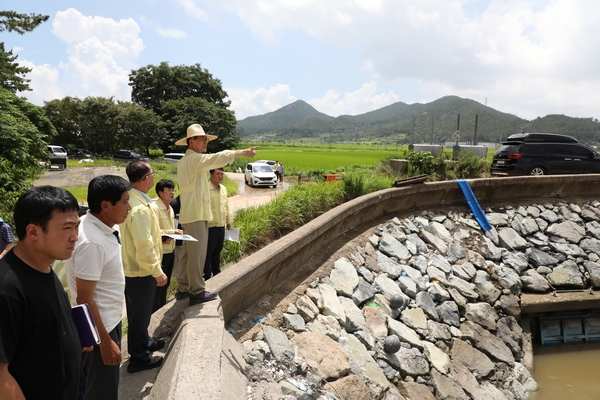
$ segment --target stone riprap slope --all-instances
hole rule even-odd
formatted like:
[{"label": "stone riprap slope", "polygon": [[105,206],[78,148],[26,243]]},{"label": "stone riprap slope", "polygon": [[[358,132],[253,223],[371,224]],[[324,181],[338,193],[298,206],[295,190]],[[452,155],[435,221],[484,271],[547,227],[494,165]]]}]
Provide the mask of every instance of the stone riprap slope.
[{"label": "stone riprap slope", "polygon": [[256,383],[250,388],[248,398],[347,399],[527,399],[537,387],[527,367],[532,368],[531,335],[520,327],[520,296],[523,291],[541,293],[563,288],[600,287],[600,202],[582,204],[547,204],[485,211],[493,228],[485,234],[470,214],[455,213],[437,214],[429,212],[401,219],[396,218],[376,228],[364,246],[357,247],[349,257],[337,260],[329,276],[315,282],[289,306],[279,329],[265,325],[252,339],[244,342],[248,360],[247,376]]}]

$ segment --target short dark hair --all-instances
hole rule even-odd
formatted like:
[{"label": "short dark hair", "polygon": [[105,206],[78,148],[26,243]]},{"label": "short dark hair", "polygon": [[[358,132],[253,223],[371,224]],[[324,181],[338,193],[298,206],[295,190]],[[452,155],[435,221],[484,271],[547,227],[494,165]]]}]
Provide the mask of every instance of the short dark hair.
[{"label": "short dark hair", "polygon": [[165,190],[165,188],[171,189],[175,189],[175,185],[173,181],[168,179],[161,179],[155,186],[155,190],[157,194]]},{"label": "short dark hair", "polygon": [[145,161],[140,160],[136,160],[129,163],[126,168],[126,173],[130,182],[135,183],[143,180],[146,175],[151,171],[149,164]]},{"label": "short dark hair", "polygon": [[216,170],[224,171],[225,170],[221,167],[213,169],[212,168],[209,172],[211,173],[209,174],[213,174]]},{"label": "short dark hair", "polygon": [[70,192],[62,188],[47,185],[35,187],[30,189],[20,196],[15,205],[14,210],[15,231],[20,241],[26,237],[26,227],[30,224],[37,224],[45,232],[55,210],[65,213],[73,211],[77,212],[79,208],[77,200]]},{"label": "short dark hair", "polygon": [[97,214],[101,212],[101,203],[104,201],[108,201],[114,206],[122,197],[123,193],[129,191],[131,188],[131,183],[119,176],[115,175],[102,175],[92,179],[88,185],[88,189],[87,200],[89,209],[92,213]]}]

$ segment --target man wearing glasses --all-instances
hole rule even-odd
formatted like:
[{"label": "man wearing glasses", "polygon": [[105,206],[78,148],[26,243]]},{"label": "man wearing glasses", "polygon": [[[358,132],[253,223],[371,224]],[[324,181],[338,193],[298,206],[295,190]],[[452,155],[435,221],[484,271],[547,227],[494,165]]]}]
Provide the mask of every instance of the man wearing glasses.
[{"label": "man wearing glasses", "polygon": [[131,208],[128,216],[120,226],[122,238],[122,255],[125,280],[125,295],[128,324],[128,351],[131,357],[127,369],[129,373],[155,368],[161,365],[164,358],[151,353],[165,346],[165,340],[156,340],[148,335],[148,327],[152,313],[156,287],[164,286],[167,282],[167,278],[161,267],[162,254],[161,231],[158,218],[151,200],[147,193],[154,185],[154,174],[150,165],[144,161],[133,161],[126,167],[126,173],[132,186],[129,201]]},{"label": "man wearing glasses", "polygon": [[243,150],[226,150],[212,154],[206,154],[208,142],[218,138],[213,135],[207,135],[200,124],[194,124],[188,127],[186,137],[179,140],[174,144],[188,147],[184,156],[178,163],[177,174],[179,183],[181,207],[179,221],[183,227],[184,232],[196,238],[198,242],[184,241],[182,253],[178,265],[178,285],[177,300],[189,297],[189,304],[193,305],[212,300],[217,297],[217,293],[206,291],[203,273],[207,250],[208,238],[208,223],[212,218],[209,188],[209,171],[232,163],[238,157],[255,157],[257,147],[253,147]]}]

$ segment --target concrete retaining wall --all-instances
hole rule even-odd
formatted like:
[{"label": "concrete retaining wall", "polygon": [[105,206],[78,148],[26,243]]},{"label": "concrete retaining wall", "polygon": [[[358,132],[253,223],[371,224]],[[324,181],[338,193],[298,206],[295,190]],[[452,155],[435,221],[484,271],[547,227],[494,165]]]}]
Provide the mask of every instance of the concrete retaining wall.
[{"label": "concrete retaining wall", "polygon": [[[445,181],[389,189],[363,196],[339,206],[239,262],[233,267],[227,269],[207,282],[207,290],[218,291],[222,302],[224,319],[227,323],[231,318],[254,303],[293,273],[307,265],[311,258],[341,234],[364,223],[387,215],[396,216],[421,210],[430,210],[461,207],[468,207],[456,181]],[[534,202],[574,201],[598,198],[600,194],[600,175],[565,175],[553,176],[476,179],[469,181],[474,193],[482,207],[505,204],[516,205]]]}]

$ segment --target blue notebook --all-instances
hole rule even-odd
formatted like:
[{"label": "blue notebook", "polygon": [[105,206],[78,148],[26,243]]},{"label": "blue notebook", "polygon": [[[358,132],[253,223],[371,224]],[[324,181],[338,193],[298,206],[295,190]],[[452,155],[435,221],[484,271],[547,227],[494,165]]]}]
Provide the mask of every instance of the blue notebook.
[{"label": "blue notebook", "polygon": [[96,324],[88,304],[84,303],[72,307],[72,312],[75,323],[79,333],[80,342],[82,347],[87,347],[97,345],[101,342]]}]

